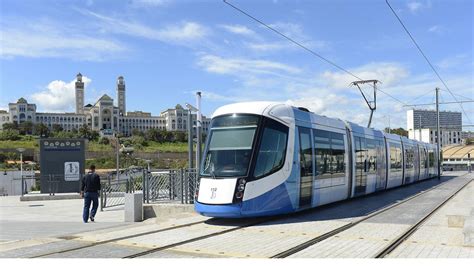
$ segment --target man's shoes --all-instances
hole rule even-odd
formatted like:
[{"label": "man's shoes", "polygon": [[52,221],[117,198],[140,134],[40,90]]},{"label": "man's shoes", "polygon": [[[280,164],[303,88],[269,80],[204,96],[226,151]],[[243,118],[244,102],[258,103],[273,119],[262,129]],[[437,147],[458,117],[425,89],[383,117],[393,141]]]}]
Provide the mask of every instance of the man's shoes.
[{"label": "man's shoes", "polygon": [[90,217],[90,219],[93,223],[94,221],[94,217]]}]

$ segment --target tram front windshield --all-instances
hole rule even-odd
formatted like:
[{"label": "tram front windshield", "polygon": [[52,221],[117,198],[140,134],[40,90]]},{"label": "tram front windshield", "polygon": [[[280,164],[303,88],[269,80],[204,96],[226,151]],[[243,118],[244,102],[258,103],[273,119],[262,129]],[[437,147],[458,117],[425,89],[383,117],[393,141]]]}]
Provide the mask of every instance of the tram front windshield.
[{"label": "tram front windshield", "polygon": [[260,117],[252,115],[231,115],[214,118],[211,123],[211,127],[207,150],[201,172],[201,175],[222,178],[229,177],[246,176],[248,173],[252,152],[253,145]]}]

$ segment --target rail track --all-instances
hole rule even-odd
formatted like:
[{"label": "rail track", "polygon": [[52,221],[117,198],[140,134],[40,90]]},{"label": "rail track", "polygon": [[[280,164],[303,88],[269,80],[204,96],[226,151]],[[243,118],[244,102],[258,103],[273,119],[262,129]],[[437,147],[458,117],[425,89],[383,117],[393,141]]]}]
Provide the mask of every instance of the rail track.
[{"label": "rail track", "polygon": [[[444,184],[444,182],[439,184],[395,203],[369,213],[364,217],[351,222],[343,226],[337,228],[296,246],[292,247],[285,251],[272,256],[270,258],[285,258],[305,249],[315,244],[351,228],[360,223],[376,216],[424,194],[435,189]],[[263,224],[268,222],[281,220],[289,217],[287,216],[270,217],[250,219],[240,225],[209,234],[184,240],[139,252],[123,257],[124,258],[138,258],[153,253],[165,250],[190,243],[210,238],[229,233],[253,226]],[[30,257],[35,258],[47,257],[56,254],[60,254],[74,251],[96,246],[113,243],[119,241],[162,232],[183,228],[190,227],[206,223],[217,223],[225,219],[215,218],[211,218],[207,220],[189,223],[150,231],[91,243],[77,247],[51,252]],[[384,251],[377,255],[377,257],[384,257],[399,245],[416,230],[409,230],[401,237],[399,241],[395,241],[388,246]],[[468,181],[465,185],[448,198],[421,221],[416,224],[419,226],[443,205],[469,183]],[[312,209],[311,212],[318,211],[318,209]],[[301,213],[295,214],[300,215]]]}]

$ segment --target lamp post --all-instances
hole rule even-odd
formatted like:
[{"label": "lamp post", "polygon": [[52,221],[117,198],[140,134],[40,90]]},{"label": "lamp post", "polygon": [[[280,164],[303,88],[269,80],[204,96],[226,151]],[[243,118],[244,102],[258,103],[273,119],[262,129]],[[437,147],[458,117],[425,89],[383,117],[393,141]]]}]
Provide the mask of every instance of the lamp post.
[{"label": "lamp post", "polygon": [[22,153],[27,149],[23,148],[17,148],[17,150],[20,154],[20,162],[21,160],[20,167],[21,183],[21,193],[22,197],[24,194],[25,189],[24,191],[24,189],[25,185],[24,187],[23,170],[23,160]]},{"label": "lamp post", "polygon": [[[193,125],[192,116],[192,112],[197,112],[198,110],[197,108],[188,103],[186,103],[186,107],[188,108],[188,116],[189,114],[188,123],[188,166],[189,164],[188,168],[191,169],[193,168],[193,136],[192,129]],[[198,162],[197,164],[196,162],[196,168],[197,166]],[[197,131],[197,126],[196,129]]]}]

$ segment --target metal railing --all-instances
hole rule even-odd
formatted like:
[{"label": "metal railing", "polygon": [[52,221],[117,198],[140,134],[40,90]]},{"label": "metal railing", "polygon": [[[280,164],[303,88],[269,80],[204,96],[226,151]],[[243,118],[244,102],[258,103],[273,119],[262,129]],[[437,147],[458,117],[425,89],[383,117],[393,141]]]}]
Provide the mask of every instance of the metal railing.
[{"label": "metal railing", "polygon": [[195,193],[198,187],[198,181],[195,169],[152,169],[148,171],[144,169],[139,170],[134,169],[133,174],[128,175],[126,179],[119,180],[108,177],[102,182],[101,197],[101,210],[108,207],[119,206],[124,204],[125,200],[125,193],[139,192],[143,193],[143,203],[169,202],[185,204],[190,204],[194,203],[194,199]]}]

